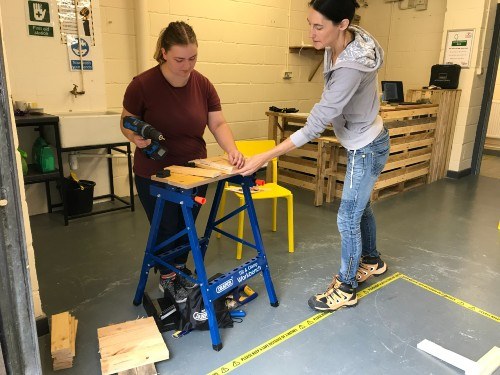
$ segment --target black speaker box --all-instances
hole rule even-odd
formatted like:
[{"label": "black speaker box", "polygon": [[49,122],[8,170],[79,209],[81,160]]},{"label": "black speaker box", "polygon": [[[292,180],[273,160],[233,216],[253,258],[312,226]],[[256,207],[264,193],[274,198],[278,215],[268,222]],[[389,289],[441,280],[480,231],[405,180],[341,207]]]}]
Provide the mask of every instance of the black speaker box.
[{"label": "black speaker box", "polygon": [[440,87],[443,89],[456,89],[458,86],[461,66],[457,64],[437,64],[432,66],[431,71],[431,75],[429,85],[432,85]]}]

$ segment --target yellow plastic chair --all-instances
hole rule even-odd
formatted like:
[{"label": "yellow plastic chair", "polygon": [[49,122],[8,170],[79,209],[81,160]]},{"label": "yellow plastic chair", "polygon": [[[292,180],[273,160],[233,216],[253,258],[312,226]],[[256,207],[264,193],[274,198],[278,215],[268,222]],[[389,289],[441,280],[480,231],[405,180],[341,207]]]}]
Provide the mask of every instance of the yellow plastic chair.
[{"label": "yellow plastic chair", "polygon": [[[272,231],[277,231],[277,198],[286,198],[287,202],[288,220],[288,249],[290,253],[294,253],[294,237],[293,214],[293,194],[287,189],[277,184],[278,175],[277,174],[277,157],[271,161],[272,165],[272,182],[268,183],[261,187],[262,191],[252,193],[253,200],[266,199],[272,199]],[[249,157],[266,151],[272,149],[275,145],[275,140],[253,140],[249,141],[235,141],[239,150],[244,156]],[[226,187],[223,192],[220,205],[219,218],[224,216],[226,200],[226,192],[234,193],[239,200],[239,206],[244,206],[244,197],[242,193],[236,192],[229,190],[229,186],[226,183]],[[238,214],[238,231],[237,236],[243,239],[244,225],[244,210]],[[237,243],[236,259],[242,259],[242,243]],[[217,234],[217,237],[220,238],[221,234]],[[218,228],[222,229],[221,224]]]}]

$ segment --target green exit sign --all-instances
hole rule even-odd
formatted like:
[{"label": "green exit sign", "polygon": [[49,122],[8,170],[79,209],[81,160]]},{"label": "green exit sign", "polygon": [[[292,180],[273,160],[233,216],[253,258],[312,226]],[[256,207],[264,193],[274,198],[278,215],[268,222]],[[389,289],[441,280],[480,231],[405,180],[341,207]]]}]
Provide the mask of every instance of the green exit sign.
[{"label": "green exit sign", "polygon": [[467,41],[465,40],[458,40],[460,41],[456,40],[458,41],[452,41],[452,46],[465,46],[467,45]]}]

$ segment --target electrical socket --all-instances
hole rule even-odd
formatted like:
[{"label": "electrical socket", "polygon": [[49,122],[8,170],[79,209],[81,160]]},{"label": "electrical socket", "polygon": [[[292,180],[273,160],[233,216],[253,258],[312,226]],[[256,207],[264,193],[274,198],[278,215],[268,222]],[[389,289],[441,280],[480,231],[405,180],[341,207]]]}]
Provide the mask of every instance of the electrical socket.
[{"label": "electrical socket", "polygon": [[288,80],[292,79],[292,72],[290,71],[285,71],[283,72],[283,76],[282,78],[286,80]]},{"label": "electrical socket", "polygon": [[428,2],[428,0],[415,0],[415,10],[419,11],[428,9],[427,8]]}]

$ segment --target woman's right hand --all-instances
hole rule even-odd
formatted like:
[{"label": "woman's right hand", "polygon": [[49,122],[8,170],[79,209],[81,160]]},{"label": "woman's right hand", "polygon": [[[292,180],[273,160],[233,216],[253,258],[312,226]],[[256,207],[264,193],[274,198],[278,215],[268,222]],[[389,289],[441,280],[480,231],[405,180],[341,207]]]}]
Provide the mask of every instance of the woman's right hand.
[{"label": "woman's right hand", "polygon": [[129,139],[132,142],[139,148],[145,148],[152,143],[150,139],[145,139],[141,136],[134,133],[133,133]]}]

